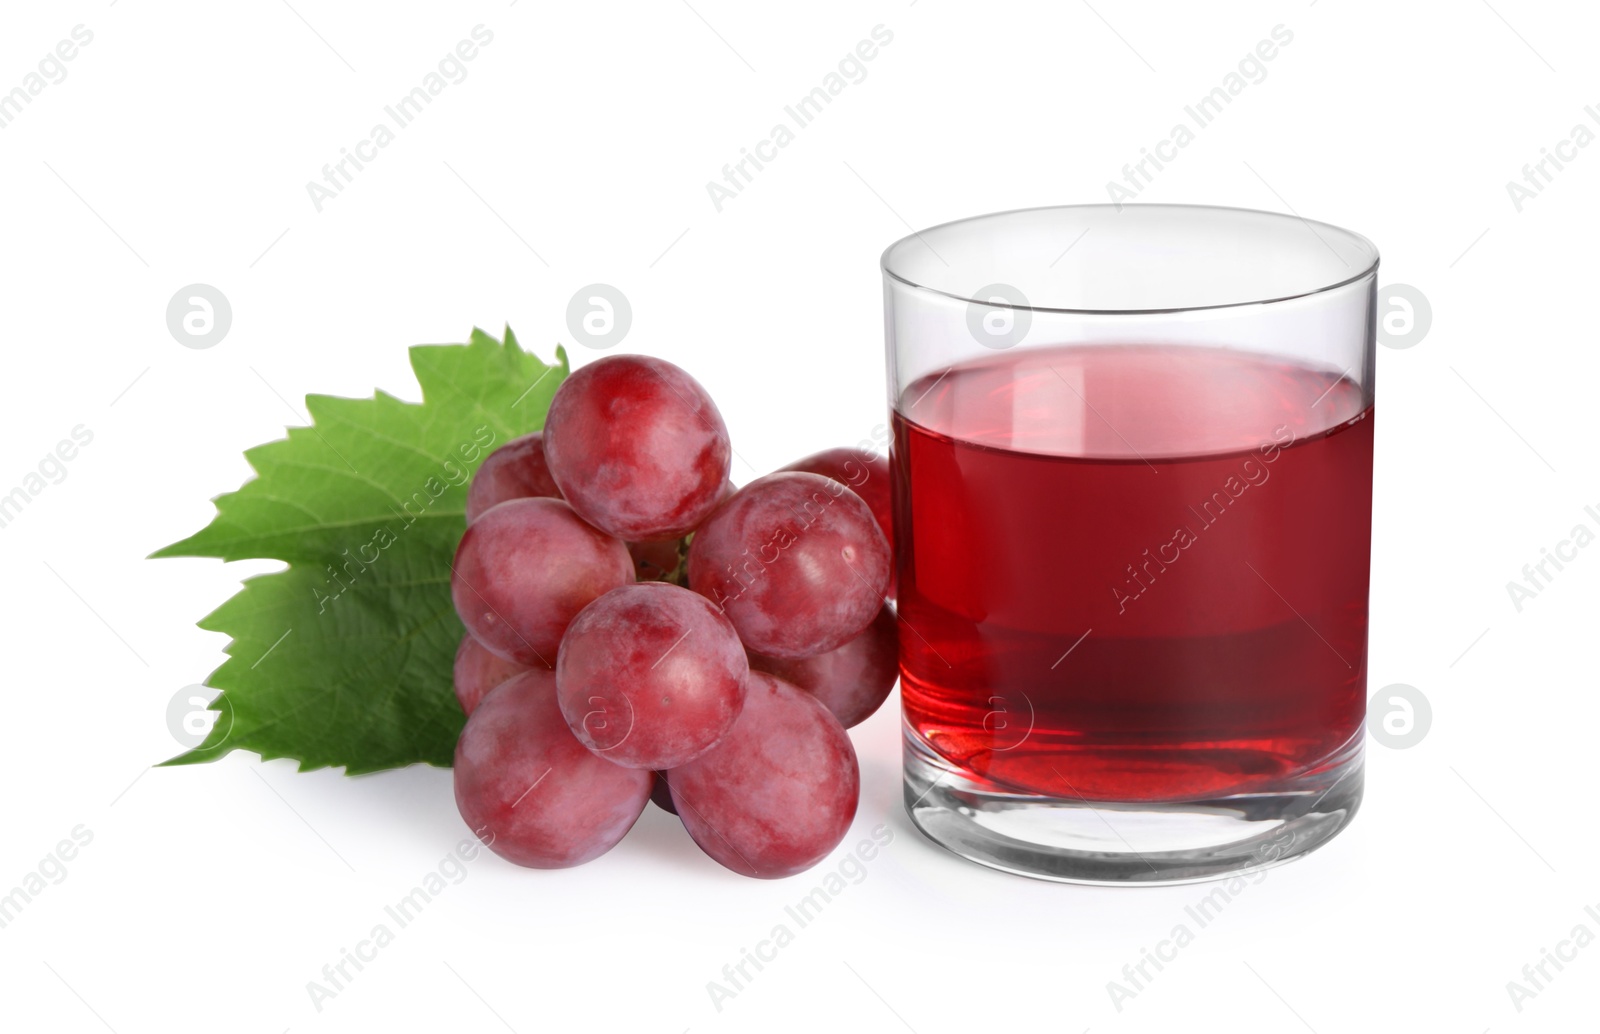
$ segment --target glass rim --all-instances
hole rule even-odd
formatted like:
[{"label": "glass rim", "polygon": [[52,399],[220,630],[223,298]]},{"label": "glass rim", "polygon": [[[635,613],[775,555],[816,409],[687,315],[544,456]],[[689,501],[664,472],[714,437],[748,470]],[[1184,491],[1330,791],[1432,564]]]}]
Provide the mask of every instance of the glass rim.
[{"label": "glass rim", "polygon": [[[1171,314],[1242,308],[1282,303],[1335,291],[1374,275],[1380,263],[1380,254],[1375,244],[1362,234],[1328,223],[1293,214],[1231,206],[1184,203],[1088,203],[1078,204],[1030,206],[963,217],[917,230],[892,242],[880,255],[880,267],[884,276],[913,289],[938,295],[968,304],[1035,312],[1106,316]],[[914,242],[933,250],[922,235],[952,227],[1031,212],[1113,210],[1119,214],[1123,209],[1233,212],[1304,224],[1315,236],[1315,227],[1320,227],[1344,238],[1371,257],[1358,272],[1333,282],[1290,294],[1210,304],[1147,308],[1070,307],[1012,303],[1003,299],[981,299],[919,283],[891,269],[891,257],[897,250]]]}]

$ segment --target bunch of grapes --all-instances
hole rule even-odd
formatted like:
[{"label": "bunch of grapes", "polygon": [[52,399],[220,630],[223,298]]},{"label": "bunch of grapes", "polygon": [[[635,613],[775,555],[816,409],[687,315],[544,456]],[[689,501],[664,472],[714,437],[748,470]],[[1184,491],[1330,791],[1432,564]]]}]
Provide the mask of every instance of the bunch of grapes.
[{"label": "bunch of grapes", "polygon": [[743,875],[773,879],[802,871],[824,858],[843,839],[858,806],[860,770],[846,728],[867,719],[888,696],[896,676],[896,621],[886,602],[892,581],[887,464],[849,448],[824,451],[735,490],[729,479],[732,452],[723,418],[701,385],[670,362],[627,355],[604,358],[571,374],[552,400],[544,431],[509,442],[487,458],[468,487],[467,528],[454,559],[450,589],[466,631],[453,669],[456,694],[468,718],[455,751],[455,795],[463,819],[492,850],[521,865],[556,869],[592,860],[618,843],[651,800],[678,816],[694,841],[716,861]]}]

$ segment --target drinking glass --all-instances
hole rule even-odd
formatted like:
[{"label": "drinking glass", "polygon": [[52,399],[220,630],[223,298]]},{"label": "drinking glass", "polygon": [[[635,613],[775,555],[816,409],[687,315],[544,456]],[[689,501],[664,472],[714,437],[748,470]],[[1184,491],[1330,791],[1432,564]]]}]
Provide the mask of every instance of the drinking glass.
[{"label": "drinking glass", "polygon": [[1160,884],[1209,879],[1278,864],[1324,844],[1352,819],[1362,794],[1374,413],[1375,246],[1355,233],[1291,215],[1192,205],[1083,205],[1005,212],[947,223],[903,238],[884,252],[907,809],[921,832],[958,855],[1006,871],[1075,883]]}]

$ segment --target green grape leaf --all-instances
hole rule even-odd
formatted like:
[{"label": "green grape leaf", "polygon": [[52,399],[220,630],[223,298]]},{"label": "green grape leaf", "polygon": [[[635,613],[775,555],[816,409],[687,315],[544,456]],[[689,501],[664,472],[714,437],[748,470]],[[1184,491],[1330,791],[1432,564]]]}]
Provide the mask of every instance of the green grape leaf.
[{"label": "green grape leaf", "polygon": [[424,401],[412,404],[380,392],[368,399],[307,396],[313,426],[289,429],[287,438],[253,448],[245,454],[258,477],[216,500],[217,514],[210,524],[192,536],[156,552],[153,556],[283,560],[287,570],[249,579],[240,592],[198,623],[202,628],[231,635],[227,658],[206,683],[223,692],[210,706],[220,715],[204,743],[164,764],[210,762],[236,749],[298,760],[302,770],[335,766],[352,775],[422,762],[449,767],[463,718],[452,689],[452,661],[464,630],[450,603],[450,563],[464,526],[466,483],[484,456],[511,439],[541,429],[552,397],[570,369],[562,348],[551,365],[521,350],[508,326],[503,343],[475,328],[467,345],[419,345],[409,353]]}]

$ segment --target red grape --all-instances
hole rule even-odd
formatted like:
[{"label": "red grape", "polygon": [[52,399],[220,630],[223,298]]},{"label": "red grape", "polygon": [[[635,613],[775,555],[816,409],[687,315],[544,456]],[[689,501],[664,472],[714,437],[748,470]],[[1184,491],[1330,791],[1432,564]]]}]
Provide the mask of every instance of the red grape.
[{"label": "red grape", "polygon": [[493,851],[516,864],[538,868],[562,868],[581,864],[603,854],[618,842],[638,818],[651,795],[652,773],[616,766],[593,754],[574,738],[558,710],[553,672],[534,668],[491,690],[468,719],[455,749],[453,777],[457,804],[464,821]]},{"label": "red grape", "polygon": [[666,772],[656,771],[655,780],[651,795],[651,802],[663,810],[677,816],[676,808],[672,801]]},{"label": "red grape", "polygon": [[451,587],[454,605],[468,631],[492,653],[524,665],[549,667],[568,623],[588,603],[613,588],[633,582],[633,564],[624,544],[583,522],[565,502],[547,497],[509,500],[487,510],[465,530],[452,567]]},{"label": "red grape", "polygon": [[685,372],[669,363],[641,355],[608,356],[576,371],[556,390],[545,425],[545,448],[550,471],[564,496],[586,521],[624,540],[637,541],[682,537],[696,527],[717,504],[730,470],[731,447],[722,417],[705,390]]},{"label": "red grape", "polygon": [[718,508],[694,535],[688,558],[689,586],[725,610],[747,647],[770,657],[799,658],[836,649],[863,631],[881,608],[890,577],[890,548],[865,501],[835,480],[811,473],[779,472],[751,482]]},{"label": "red grape", "polygon": [[813,695],[828,708],[845,728],[852,728],[874,713],[888,696],[898,676],[898,641],[896,616],[890,608],[884,607],[865,632],[834,650],[802,659],[772,658],[752,652],[748,656],[752,669],[769,673],[791,683]]},{"label": "red grape", "polygon": [[838,447],[818,452],[786,466],[781,470],[808,472],[829,477],[847,486],[866,502],[889,543],[893,546],[892,494],[889,465],[886,458],[869,451],[845,447]]},{"label": "red grape", "polygon": [[492,506],[512,498],[543,497],[560,498],[561,494],[549,472],[541,432],[535,432],[512,440],[490,454],[471,478],[465,509],[466,522],[470,523]]},{"label": "red grape", "polygon": [[679,815],[694,841],[717,862],[741,874],[763,878],[779,878],[801,872],[824,858],[844,838],[857,809],[860,773],[850,738],[830,712],[816,699],[773,676],[752,672],[744,709],[727,734],[702,756],[670,772],[670,790]]},{"label": "red grape", "polygon": [[469,634],[463,636],[454,661],[453,684],[458,701],[466,714],[470,715],[484,696],[491,690],[512,677],[528,669],[523,665],[500,657],[492,653]]},{"label": "red grape", "polygon": [[669,769],[700,755],[723,735],[741,711],[749,663],[731,622],[702,597],[669,583],[649,582],[616,588],[587,606],[571,623],[561,644],[556,667],[559,703],[574,736],[599,755],[629,768]]}]

